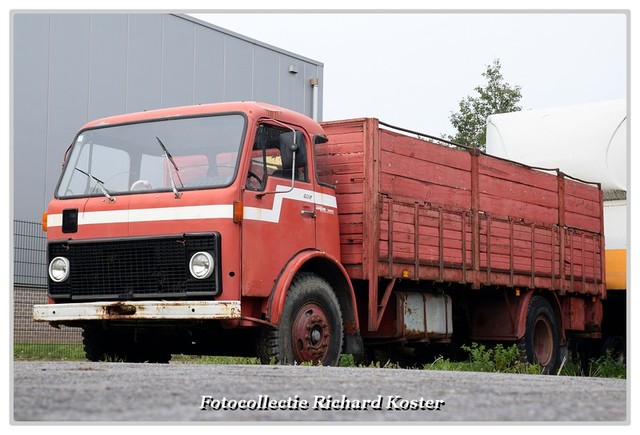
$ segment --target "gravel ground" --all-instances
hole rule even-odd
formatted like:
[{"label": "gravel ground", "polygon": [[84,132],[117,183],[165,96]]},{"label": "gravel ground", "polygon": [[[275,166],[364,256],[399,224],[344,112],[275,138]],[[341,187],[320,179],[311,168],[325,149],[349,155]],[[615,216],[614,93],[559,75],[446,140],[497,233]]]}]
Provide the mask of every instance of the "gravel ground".
[{"label": "gravel ground", "polygon": [[13,363],[13,402],[12,415],[14,423],[45,422],[332,422],[582,422],[606,422],[623,425],[628,420],[627,381],[612,379],[393,369],[240,365],[144,364],[72,362],[18,362]]}]

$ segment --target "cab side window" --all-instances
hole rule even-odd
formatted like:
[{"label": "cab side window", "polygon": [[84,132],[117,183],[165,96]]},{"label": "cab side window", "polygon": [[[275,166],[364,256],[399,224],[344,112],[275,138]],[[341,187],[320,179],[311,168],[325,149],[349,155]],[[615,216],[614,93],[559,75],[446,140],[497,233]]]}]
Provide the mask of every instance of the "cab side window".
[{"label": "cab side window", "polygon": [[[259,126],[251,153],[251,162],[247,176],[246,189],[257,191],[264,190],[268,176],[291,180],[293,174],[297,181],[308,181],[306,163],[302,156],[304,152],[297,151],[295,166],[295,175],[293,171],[293,154],[289,146],[284,145],[284,138],[293,135],[292,131],[283,127],[264,124]],[[303,150],[307,143],[301,132],[296,131],[297,146]]]},{"label": "cab side window", "polygon": [[251,152],[250,163],[245,186],[247,190],[261,191],[264,190],[266,179],[266,157],[264,147],[262,146],[262,142],[259,136],[260,132],[259,130]]}]

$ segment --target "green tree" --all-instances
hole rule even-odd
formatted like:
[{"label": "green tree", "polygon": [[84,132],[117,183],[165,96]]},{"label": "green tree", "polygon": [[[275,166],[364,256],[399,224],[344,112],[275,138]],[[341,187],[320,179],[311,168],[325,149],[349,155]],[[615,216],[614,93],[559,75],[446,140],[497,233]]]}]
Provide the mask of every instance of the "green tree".
[{"label": "green tree", "polygon": [[518,104],[521,98],[521,86],[512,86],[505,82],[501,70],[501,64],[499,59],[495,59],[491,65],[487,65],[486,70],[482,75],[486,80],[486,85],[474,87],[479,96],[467,96],[459,102],[459,111],[451,114],[449,120],[458,133],[453,136],[449,135],[448,139],[454,142],[478,148],[484,150],[486,146],[486,120],[489,115],[519,111],[522,109]]}]

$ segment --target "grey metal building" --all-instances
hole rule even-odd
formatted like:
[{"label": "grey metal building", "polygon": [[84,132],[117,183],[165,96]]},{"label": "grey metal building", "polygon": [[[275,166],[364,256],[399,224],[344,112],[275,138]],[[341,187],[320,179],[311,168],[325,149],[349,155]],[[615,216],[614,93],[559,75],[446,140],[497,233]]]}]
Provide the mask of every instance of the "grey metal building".
[{"label": "grey metal building", "polygon": [[[243,100],[258,100],[286,107],[309,115],[322,113],[323,64],[240,35],[185,15],[137,13],[127,14],[33,13],[15,11],[12,16],[13,142],[13,218],[38,222],[48,202],[58,179],[63,155],[78,129],[89,120],[111,115],[167,107],[204,103]],[[319,85],[314,94],[312,83],[316,78]]]}]

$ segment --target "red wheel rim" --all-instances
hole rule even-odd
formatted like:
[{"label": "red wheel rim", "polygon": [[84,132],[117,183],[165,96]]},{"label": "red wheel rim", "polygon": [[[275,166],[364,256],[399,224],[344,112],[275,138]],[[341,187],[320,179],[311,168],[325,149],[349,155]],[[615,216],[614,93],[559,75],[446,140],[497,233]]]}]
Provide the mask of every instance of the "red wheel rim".
[{"label": "red wheel rim", "polygon": [[330,323],[327,315],[321,305],[314,302],[309,302],[302,307],[298,312],[293,322],[292,335],[292,346],[294,356],[297,362],[311,362],[315,363],[323,360],[326,355],[329,348],[331,333]]},{"label": "red wheel rim", "polygon": [[533,347],[536,359],[543,367],[549,364],[552,358],[553,352],[553,337],[551,324],[546,317],[538,317],[535,322],[533,340]]}]

